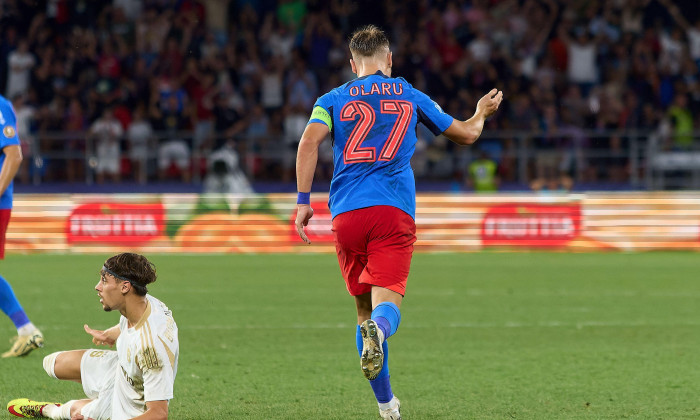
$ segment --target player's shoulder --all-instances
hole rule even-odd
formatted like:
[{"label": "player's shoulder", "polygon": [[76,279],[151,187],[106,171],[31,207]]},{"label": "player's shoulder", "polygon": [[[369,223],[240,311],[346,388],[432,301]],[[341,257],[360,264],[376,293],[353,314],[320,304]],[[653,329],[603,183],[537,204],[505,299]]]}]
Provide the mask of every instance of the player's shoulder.
[{"label": "player's shoulder", "polygon": [[151,312],[148,318],[155,320],[159,320],[163,318],[172,318],[172,311],[168,308],[166,304],[158,299],[149,294],[146,295],[151,307]]},{"label": "player's shoulder", "polygon": [[0,109],[3,113],[8,112],[13,112],[13,107],[11,102],[5,97],[1,95],[0,96]]},{"label": "player's shoulder", "polygon": [[414,95],[424,96],[425,95],[422,91],[415,87],[403,77],[398,76],[400,77],[396,77],[392,79],[396,81],[396,82],[401,83],[405,92],[410,93]]},{"label": "player's shoulder", "polygon": [[321,99],[333,99],[343,95],[351,81],[350,81],[343,84],[332,89],[320,97],[318,98]]}]

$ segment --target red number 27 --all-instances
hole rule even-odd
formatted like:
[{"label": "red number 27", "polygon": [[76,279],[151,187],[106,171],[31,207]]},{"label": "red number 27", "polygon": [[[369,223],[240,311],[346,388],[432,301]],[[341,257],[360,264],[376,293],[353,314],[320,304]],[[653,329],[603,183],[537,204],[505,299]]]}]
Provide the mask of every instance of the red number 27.
[{"label": "red number 27", "polygon": [[[357,120],[354,128],[349,137],[344,149],[344,164],[366,162],[373,162],[377,160],[375,147],[361,147],[361,143],[365,140],[376,120],[375,110],[365,101],[350,101],[342,109],[340,115],[340,121],[350,121]],[[383,161],[389,161],[394,158],[404,138],[412,117],[413,107],[411,102],[400,100],[380,100],[380,113],[385,114],[394,114],[399,115],[379,155],[378,160]]]}]

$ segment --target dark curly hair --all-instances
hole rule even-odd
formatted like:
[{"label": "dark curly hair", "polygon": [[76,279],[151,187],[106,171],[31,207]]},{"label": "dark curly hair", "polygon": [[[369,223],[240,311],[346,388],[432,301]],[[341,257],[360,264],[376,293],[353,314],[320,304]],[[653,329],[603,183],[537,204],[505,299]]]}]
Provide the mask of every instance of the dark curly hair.
[{"label": "dark curly hair", "polygon": [[142,255],[133,253],[120,253],[106,260],[104,266],[107,270],[115,274],[117,278],[128,281],[131,283],[136,293],[141,296],[145,296],[148,292],[147,285],[156,281],[157,277],[155,265]]},{"label": "dark curly hair", "polygon": [[373,56],[384,49],[389,50],[389,40],[383,31],[374,25],[366,25],[355,31],[350,38],[349,47],[353,55],[357,55],[365,57],[369,57]]}]

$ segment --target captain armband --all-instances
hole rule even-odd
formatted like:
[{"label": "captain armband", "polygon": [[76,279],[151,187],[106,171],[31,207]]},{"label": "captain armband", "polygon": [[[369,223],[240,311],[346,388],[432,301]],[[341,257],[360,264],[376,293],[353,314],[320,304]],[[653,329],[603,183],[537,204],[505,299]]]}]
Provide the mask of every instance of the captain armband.
[{"label": "captain armband", "polygon": [[329,113],[323,108],[319,106],[315,106],[313,110],[310,118],[309,123],[314,122],[320,122],[326,124],[330,132],[332,128],[332,119]]}]

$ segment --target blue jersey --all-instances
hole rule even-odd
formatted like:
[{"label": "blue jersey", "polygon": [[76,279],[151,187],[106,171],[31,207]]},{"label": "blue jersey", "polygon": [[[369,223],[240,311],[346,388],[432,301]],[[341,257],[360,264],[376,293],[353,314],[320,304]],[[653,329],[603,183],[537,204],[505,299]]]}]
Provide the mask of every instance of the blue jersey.
[{"label": "blue jersey", "polygon": [[[17,129],[16,118],[14,110],[11,103],[4,97],[0,95],[0,150],[12,145],[20,145]],[[0,209],[11,209],[13,197],[13,181],[11,180],[7,188],[0,198]],[[0,169],[4,163],[6,157],[4,151],[0,155]]]},{"label": "blue jersey", "polygon": [[316,102],[309,122],[328,124],[333,143],[334,159],[334,172],[330,188],[329,207],[333,217],[344,212],[377,205],[387,205],[401,209],[415,219],[415,182],[410,160],[415,151],[416,141],[416,125],[421,122],[437,136],[450,126],[454,120],[425,94],[414,88],[402,78],[391,78],[378,71],[372,75],[360,77],[341,86],[320,97]]}]

